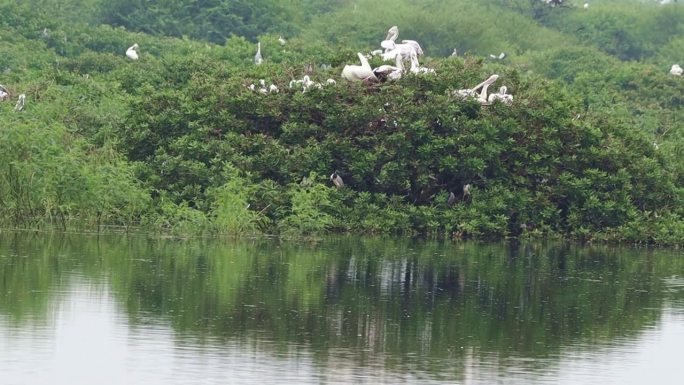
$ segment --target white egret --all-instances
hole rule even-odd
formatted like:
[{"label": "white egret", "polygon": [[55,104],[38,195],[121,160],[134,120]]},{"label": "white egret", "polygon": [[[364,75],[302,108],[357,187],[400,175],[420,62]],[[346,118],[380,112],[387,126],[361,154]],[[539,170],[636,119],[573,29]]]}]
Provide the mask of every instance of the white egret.
[{"label": "white egret", "polygon": [[2,85],[0,85],[0,101],[4,101],[9,99],[10,97],[9,91]]},{"label": "white egret", "polygon": [[471,185],[469,184],[465,184],[463,187],[463,198],[465,199],[466,196],[470,195]]},{"label": "white egret", "polygon": [[[487,80],[470,89],[461,89],[455,92],[455,95],[459,96],[463,98],[475,98],[479,102],[484,105],[488,104],[487,91],[488,87],[498,79],[499,75],[495,74],[490,76]],[[481,89],[479,93],[476,90]]]},{"label": "white egret", "polygon": [[278,40],[281,45],[285,45],[286,44],[286,40],[281,36],[279,36]]},{"label": "white egret", "polygon": [[681,66],[677,64],[673,64],[670,70],[670,74],[677,76],[682,76],[682,75],[684,72],[684,71]]},{"label": "white egret", "polygon": [[361,53],[356,53],[362,65],[345,65],[342,72],[342,77],[348,80],[353,81],[368,81],[366,80],[374,81],[378,80],[372,70],[368,61],[365,56]]},{"label": "white egret", "polygon": [[259,65],[263,63],[263,59],[260,48],[260,42],[258,42],[257,47],[257,51],[254,58],[254,61],[256,65]]},{"label": "white egret", "polygon": [[501,86],[498,93],[493,93],[489,95],[487,99],[489,103],[493,103],[494,101],[499,100],[503,102],[505,104],[511,104],[513,100],[513,96],[509,94],[505,93],[507,92],[507,87],[505,86]]},{"label": "white egret", "polygon": [[139,54],[138,52],[139,46],[136,42],[135,44],[128,48],[126,52],[126,56],[130,59],[134,60],[138,60],[139,58]]},{"label": "white egret", "polygon": [[326,80],[326,84],[331,85],[335,85],[336,83],[335,79],[329,78]]},{"label": "white egret", "polygon": [[273,84],[272,83],[269,87],[269,93],[278,93],[279,91],[279,90],[277,86]]},{"label": "white egret", "polygon": [[584,9],[588,9],[589,5],[588,1],[587,3],[586,1],[583,6]]},{"label": "white egret", "polygon": [[342,188],[344,185],[344,183],[341,177],[338,173],[338,171],[335,171],[332,175],[331,173],[330,179],[337,188]]},{"label": "white egret", "polygon": [[21,111],[24,109],[25,105],[25,101],[26,95],[23,93],[19,95],[17,102],[13,110],[14,111]]},{"label": "white egret", "polygon": [[458,55],[457,49],[455,48],[454,47],[452,54],[449,56],[453,57],[457,57]]}]

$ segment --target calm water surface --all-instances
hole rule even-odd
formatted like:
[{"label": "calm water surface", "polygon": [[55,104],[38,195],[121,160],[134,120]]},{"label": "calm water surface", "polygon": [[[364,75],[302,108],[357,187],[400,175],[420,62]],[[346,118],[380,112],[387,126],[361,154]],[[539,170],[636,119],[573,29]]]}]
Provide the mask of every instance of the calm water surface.
[{"label": "calm water surface", "polygon": [[588,247],[559,244],[504,244],[448,243],[386,239],[335,238],[313,243],[270,240],[153,240],[142,237],[0,233],[0,384],[81,384],[376,383],[545,384],[683,384],[681,351],[684,346],[684,257],[681,252]]}]

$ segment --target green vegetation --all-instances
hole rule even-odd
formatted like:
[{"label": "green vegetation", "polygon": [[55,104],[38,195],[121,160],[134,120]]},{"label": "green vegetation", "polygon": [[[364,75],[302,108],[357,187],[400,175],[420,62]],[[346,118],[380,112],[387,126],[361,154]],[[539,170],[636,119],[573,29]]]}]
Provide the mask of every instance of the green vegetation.
[{"label": "green vegetation", "polygon": [[[0,82],[12,93],[12,101],[0,103],[0,224],[6,227],[138,226],[175,234],[222,234],[277,233],[285,235],[314,235],[328,232],[387,233],[482,237],[563,235],[580,238],[668,244],[684,244],[684,161],[682,154],[684,79],[668,75],[671,64],[684,62],[684,7],[624,1],[580,7],[547,7],[536,1],[341,1],[337,2],[213,1],[202,7],[166,0],[147,6],[138,1],[33,1],[0,3]],[[427,55],[420,62],[436,69],[436,75],[407,75],[397,82],[371,85],[345,83],[339,76],[343,64],[357,63],[355,52],[376,49],[391,24],[400,26],[400,39],[420,40]],[[451,91],[476,84],[494,72],[501,75],[495,86],[506,85],[515,103],[484,106],[452,96]],[[337,79],[337,84],[307,91],[287,88],[290,81],[302,77],[308,63],[314,67],[313,80]],[[264,95],[246,88],[262,79],[279,87],[280,93]],[[140,61],[129,61],[123,53],[133,42],[140,44]],[[326,176],[339,169],[346,186],[337,190]],[[253,65],[256,38],[261,42],[265,64]],[[11,111],[19,93],[28,95],[25,111]],[[508,52],[505,61],[487,60],[489,53]],[[454,205],[446,204],[450,191],[458,196]],[[472,184],[471,195],[462,196],[463,185]],[[280,34],[289,41],[284,46],[277,42]],[[455,47],[462,56],[447,57]]]}]

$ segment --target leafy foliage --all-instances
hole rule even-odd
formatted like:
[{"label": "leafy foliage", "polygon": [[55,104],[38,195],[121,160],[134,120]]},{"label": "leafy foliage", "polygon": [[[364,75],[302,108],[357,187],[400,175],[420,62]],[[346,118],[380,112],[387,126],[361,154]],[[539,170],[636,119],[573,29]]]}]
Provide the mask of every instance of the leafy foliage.
[{"label": "leafy foliage", "polygon": [[[663,243],[681,243],[683,167],[681,147],[683,81],[666,73],[683,41],[673,37],[681,28],[680,7],[639,6],[646,10],[628,29],[618,15],[638,15],[622,3],[588,8],[548,7],[530,17],[528,6],[540,7],[536,2],[408,2],[362,1],[329,5],[303,20],[298,7],[319,6],[321,2],[210,2],[203,6],[167,1],[142,7],[135,1],[115,1],[110,9],[94,1],[68,1],[64,9],[84,8],[92,22],[104,21],[147,33],[135,33],[109,25],[89,26],[70,17],[48,18],[60,5],[46,0],[41,13],[30,12],[37,2],[3,4],[0,61],[1,80],[14,99],[20,92],[28,95],[25,111],[13,112],[11,102],[0,103],[2,152],[1,221],[7,225],[82,222],[148,226],[180,234],[199,232],[241,234],[259,231],[301,235],[338,231],[489,237],[556,234]],[[399,81],[373,85],[345,83],[338,78],[343,65],[357,61],[355,51],[375,49],[389,25],[401,24],[401,37],[420,40],[429,56],[420,60],[435,69],[437,74],[407,74]],[[516,102],[486,106],[452,96],[454,90],[475,85],[494,72],[501,75],[495,86],[506,85]],[[323,85],[329,77],[339,82],[304,91],[287,85],[306,74]],[[141,60],[129,61],[122,53],[135,41],[141,46]],[[279,93],[262,94],[247,87],[260,82],[277,85]],[[266,63],[254,66],[255,45],[246,40],[259,38]],[[336,190],[325,176],[338,169],[346,187]],[[491,61],[480,56],[503,50],[510,55],[505,61]],[[153,35],[188,36],[222,44],[208,43]],[[585,46],[571,31],[583,26]],[[443,58],[455,49],[470,52],[464,56]],[[285,46],[277,41],[280,34],[289,36]],[[383,64],[379,58],[370,59],[373,67]],[[605,23],[606,31],[588,33]],[[625,31],[623,41],[610,38]],[[233,24],[211,14],[233,18]],[[655,25],[664,25],[667,32],[656,31]]]}]

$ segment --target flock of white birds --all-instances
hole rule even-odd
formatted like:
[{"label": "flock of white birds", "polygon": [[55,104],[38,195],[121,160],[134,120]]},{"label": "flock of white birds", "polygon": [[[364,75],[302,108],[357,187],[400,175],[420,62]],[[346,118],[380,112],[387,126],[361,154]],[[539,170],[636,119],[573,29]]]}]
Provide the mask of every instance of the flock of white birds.
[{"label": "flock of white birds", "polygon": [[[372,50],[367,56],[361,53],[357,54],[360,64],[353,64],[345,65],[340,76],[349,81],[359,81],[368,83],[400,80],[407,71],[404,61],[410,61],[408,72],[415,74],[435,74],[435,69],[419,65],[419,59],[424,53],[419,43],[414,40],[403,40],[398,44],[399,29],[396,25],[389,29],[385,39],[380,42],[381,49]],[[507,93],[507,86],[501,86],[498,92],[488,94],[488,89],[498,78],[498,74],[493,74],[489,78],[472,88],[460,89],[452,92],[453,95],[462,98],[472,98],[484,105],[488,105],[498,100],[506,104],[512,103],[514,97]],[[331,85],[336,84],[336,80],[329,78],[323,83],[313,81],[308,74],[301,79],[289,81],[289,89],[300,88],[304,93],[312,88],[321,88],[325,85]],[[261,79],[258,86],[254,84],[246,85],[249,90],[263,94],[279,93],[279,88],[275,83],[267,86],[265,80]],[[140,59],[139,46],[136,42],[126,50],[125,55],[132,60]],[[385,61],[392,61],[394,65],[385,64],[372,69],[370,65],[368,59],[378,55]],[[26,95],[22,92],[18,97],[13,112],[25,110]],[[11,100],[11,95],[7,88],[0,84],[0,102]],[[258,41],[254,62],[257,66],[265,62],[261,52],[261,45]],[[679,64],[673,64],[669,72],[672,76],[682,76],[684,71]],[[489,54],[491,60],[503,60],[507,55],[502,51],[499,55]],[[545,0],[546,4],[551,6],[562,5],[563,0]],[[281,45],[285,45],[287,41],[280,36],[278,40]],[[450,56],[457,56],[456,48]],[[588,8],[588,2],[584,2],[584,9]],[[670,1],[661,1],[660,4],[666,4]]]},{"label": "flock of white birds", "polygon": [[[385,39],[380,42],[381,49],[372,50],[369,54],[357,53],[360,64],[351,64],[345,65],[340,76],[347,81],[356,82],[373,83],[399,80],[407,73],[416,74],[435,74],[435,69],[420,65],[419,58],[425,54],[421,46],[416,40],[403,40],[397,44],[400,29],[396,26],[392,26],[388,31]],[[495,73],[486,80],[472,88],[456,90],[452,94],[463,99],[472,98],[484,105],[488,105],[498,100],[507,105],[513,102],[513,96],[507,93],[507,86],[499,87],[499,92],[488,94],[488,88],[500,77]],[[289,82],[289,89],[300,89],[305,92],[312,88],[321,88],[326,85],[337,84],[336,80],[329,78],[323,83],[314,82],[307,73],[302,79],[294,79]],[[253,83],[245,86],[250,90],[266,95],[279,92],[278,86],[274,84],[267,85],[265,79],[260,79],[257,85]],[[368,60],[373,57],[381,57],[383,61],[393,61],[394,65],[385,64],[372,68]],[[264,61],[261,51],[261,45],[257,42],[257,51],[254,58],[255,65],[261,65]],[[498,55],[490,55],[493,60],[502,60],[507,56],[503,52]],[[283,37],[278,40],[285,45]],[[410,63],[407,70],[405,60]],[[128,49],[133,50],[137,45]],[[312,72],[311,68],[307,72]],[[456,56],[455,52],[452,56]]]}]

